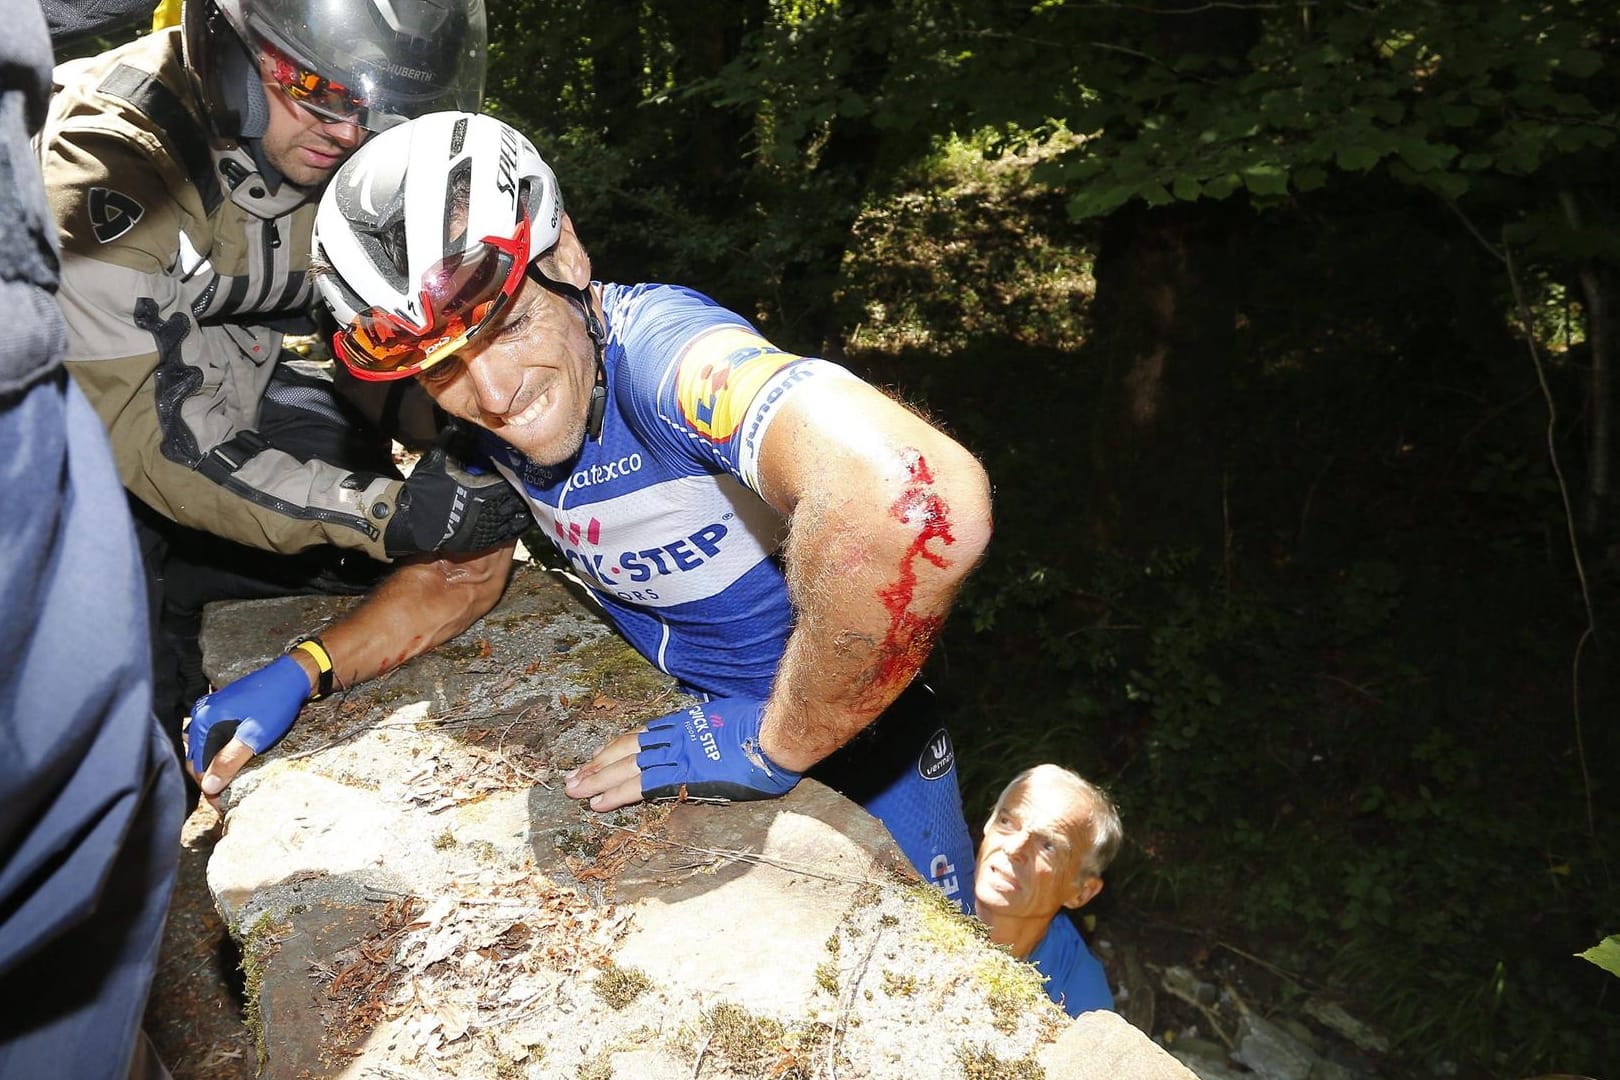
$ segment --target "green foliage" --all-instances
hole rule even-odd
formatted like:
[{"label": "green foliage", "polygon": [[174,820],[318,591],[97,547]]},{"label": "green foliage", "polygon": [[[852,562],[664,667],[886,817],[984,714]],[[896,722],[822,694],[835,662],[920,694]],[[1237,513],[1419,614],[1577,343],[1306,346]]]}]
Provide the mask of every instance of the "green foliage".
[{"label": "green foliage", "polygon": [[[1417,672],[1403,657],[1419,651],[1411,589],[1386,558],[1351,562],[1314,605],[1225,586],[1194,552],[1176,552],[1137,568],[1094,572],[1091,581],[1111,581],[1107,622],[1137,630],[1042,641],[1049,661],[1067,667],[1068,697],[1025,706],[1039,720],[1016,735],[958,738],[962,759],[1060,760],[1106,780],[1122,804],[1130,842],[1115,871],[1116,887],[1135,903],[1245,927],[1271,950],[1297,950],[1349,997],[1382,985],[1390,995],[1369,994],[1361,1007],[1385,1019],[1408,1055],[1462,1053],[1532,1071],[1534,1062],[1596,1060],[1605,1018],[1593,999],[1564,993],[1570,976],[1547,957],[1604,915],[1615,893],[1602,883],[1604,856],[1581,843],[1579,804],[1554,759],[1524,758],[1522,741],[1531,717],[1469,717],[1464,699],[1447,704],[1435,694],[1452,677],[1441,663]],[[1504,813],[1503,789],[1565,792],[1532,817]],[[1555,991],[1568,998],[1557,1015],[1530,1003]],[[999,626],[1029,596],[998,598]],[[1060,600],[1050,592],[1035,602],[1044,608]]]},{"label": "green foliage", "polygon": [[1577,955],[1587,960],[1614,975],[1620,978],[1620,935],[1611,935],[1593,947],[1582,952]]},{"label": "green foliage", "polygon": [[[1602,106],[1610,93],[1601,44],[1614,38],[1616,13],[1601,5],[1577,3],[1441,3],[1435,1],[1377,6],[1332,4],[1303,9],[1279,7],[1229,15],[1222,48],[1194,52],[1168,20],[1116,23],[1131,45],[1088,56],[1084,78],[1090,93],[1061,113],[1070,128],[1097,136],[1058,165],[1053,176],[1079,186],[1070,209],[1079,216],[1102,215],[1135,197],[1157,206],[1173,199],[1224,198],[1241,191],[1260,202],[1321,187],[1330,169],[1362,174],[1383,167],[1395,178],[1455,200],[1489,180],[1564,167],[1584,153],[1613,146],[1617,124]],[[1100,29],[1068,4],[1044,8],[1040,39],[1056,42]]]},{"label": "green foliage", "polygon": [[927,350],[936,355],[958,352],[974,340],[1002,339],[1072,348],[1084,340],[1086,303],[1094,289],[1084,230],[1065,220],[1057,195],[1028,181],[1029,159],[986,160],[984,145],[949,139],[913,169],[903,190],[869,204],[853,226],[853,243],[844,264],[841,299],[861,316],[851,336],[851,348]]},{"label": "green foliage", "polygon": [[[1254,257],[1285,291],[1274,311],[1259,292],[1247,297],[1227,467],[1235,478],[1227,552],[1176,542],[1142,554],[1089,543],[1073,406],[1096,394],[1084,357],[973,344],[947,369],[903,356],[891,374],[929,386],[929,399],[985,458],[996,485],[998,532],[990,557],[966,588],[944,641],[940,683],[962,694],[963,678],[982,689],[957,701],[953,729],[971,821],[979,822],[1014,765],[1055,759],[1105,783],[1123,806],[1128,842],[1110,878],[1114,901],[1249,938],[1262,955],[1284,957],[1321,976],[1400,1039],[1400,1055],[1480,1061],[1494,1076],[1605,1061],[1613,1010],[1561,960],[1620,907],[1605,867],[1617,854],[1606,839],[1586,837],[1567,710],[1567,586],[1545,543],[1563,524],[1543,453],[1544,419],[1521,395],[1523,371],[1450,359],[1454,337],[1430,338],[1410,309],[1377,301],[1400,287],[1378,247],[1415,235],[1400,215],[1314,236],[1339,254],[1341,272],[1354,279],[1356,243],[1388,271],[1370,297],[1349,286],[1302,300],[1298,266],[1254,241]],[[1467,370],[1478,402],[1459,409],[1450,383]],[[1041,393],[984,393],[985,371],[999,390],[1026,380]],[[1414,287],[1439,272],[1413,260]],[[1444,303],[1418,311],[1445,318]]]}]

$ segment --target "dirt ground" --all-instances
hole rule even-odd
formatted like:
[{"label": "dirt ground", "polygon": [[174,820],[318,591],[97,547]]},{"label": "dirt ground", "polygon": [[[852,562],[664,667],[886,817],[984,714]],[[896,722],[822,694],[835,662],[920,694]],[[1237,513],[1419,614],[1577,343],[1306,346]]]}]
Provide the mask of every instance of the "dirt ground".
[{"label": "dirt ground", "polygon": [[185,822],[178,876],[164,939],[163,950],[146,1011],[146,1031],[175,1080],[251,1080],[257,1072],[255,1044],[243,1021],[237,955],[208,891],[205,877],[207,860],[219,833],[217,815],[205,803]]}]

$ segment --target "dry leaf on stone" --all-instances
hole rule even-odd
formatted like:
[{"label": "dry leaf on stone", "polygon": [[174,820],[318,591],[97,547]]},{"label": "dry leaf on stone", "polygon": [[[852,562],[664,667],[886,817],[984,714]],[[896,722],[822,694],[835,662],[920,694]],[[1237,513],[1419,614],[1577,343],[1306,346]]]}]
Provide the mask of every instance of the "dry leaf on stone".
[{"label": "dry leaf on stone", "polygon": [[461,1038],[467,1033],[471,1020],[470,1012],[454,1003],[446,1002],[439,1006],[442,1036],[446,1042],[453,1042]]},{"label": "dry leaf on stone", "polygon": [[412,964],[412,970],[417,973],[423,972],[429,967],[451,956],[462,943],[463,935],[459,926],[448,922],[438,926],[424,944],[422,955]]}]

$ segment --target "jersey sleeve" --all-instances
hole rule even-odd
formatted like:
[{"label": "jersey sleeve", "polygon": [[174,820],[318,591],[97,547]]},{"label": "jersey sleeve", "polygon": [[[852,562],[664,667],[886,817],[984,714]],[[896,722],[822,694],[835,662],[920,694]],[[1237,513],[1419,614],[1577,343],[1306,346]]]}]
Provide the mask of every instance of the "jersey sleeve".
[{"label": "jersey sleeve", "polygon": [[632,380],[626,410],[651,429],[648,434],[683,452],[704,468],[717,468],[729,473],[759,493],[760,449],[770,425],[796,387],[816,379],[856,378],[844,368],[826,361],[785,352],[771,343],[745,320],[698,293],[676,287],[662,286],[633,309],[622,337],[615,335],[624,347]]}]

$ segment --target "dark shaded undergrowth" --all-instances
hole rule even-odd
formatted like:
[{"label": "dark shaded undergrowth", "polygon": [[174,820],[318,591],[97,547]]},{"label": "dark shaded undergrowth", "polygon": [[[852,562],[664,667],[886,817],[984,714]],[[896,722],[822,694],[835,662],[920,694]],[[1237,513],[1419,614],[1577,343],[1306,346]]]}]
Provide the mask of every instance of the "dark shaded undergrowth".
[{"label": "dark shaded undergrowth", "polygon": [[[1144,550],[1098,550],[1088,527],[1088,435],[1100,389],[1084,342],[1043,349],[1039,332],[1009,333],[977,301],[951,326],[989,326],[990,332],[852,354],[851,365],[920,403],[984,457],[996,487],[997,539],[954,615],[930,672],[950,703],[971,821],[979,821],[1012,770],[1039,760],[1059,760],[1109,784],[1121,803],[1130,840],[1111,876],[1113,900],[1243,946],[1379,1021],[1396,1041],[1395,1066],[1416,1077],[1450,1061],[1467,1077],[1620,1072],[1620,982],[1573,955],[1620,928],[1620,745],[1614,636],[1601,633],[1584,644],[1576,712],[1574,658],[1587,624],[1562,508],[1542,436],[1547,415],[1521,344],[1486,354],[1445,322],[1457,313],[1454,250],[1413,257],[1407,271],[1417,295],[1392,306],[1401,285],[1301,291],[1312,255],[1285,219],[1253,233],[1230,412],[1223,420],[1225,534],[1218,549],[1169,533]],[[923,233],[873,243],[890,265],[857,265],[873,304],[948,283],[935,273],[970,249],[977,266],[1023,265],[969,225],[976,246],[953,254]],[[1417,210],[1383,208],[1382,217],[1313,225],[1315,242],[1338,246],[1337,274],[1354,273],[1358,245],[1375,270],[1382,238],[1432,226]],[[1620,601],[1620,574],[1596,544],[1585,569],[1600,618]],[[1555,347],[1550,378],[1564,415],[1579,415],[1581,364]],[[1035,202],[1000,203],[1008,244],[1040,227]],[[1024,308],[1044,326],[1085,327],[1084,294],[1069,293],[1066,312]],[[1559,430],[1567,468],[1579,477],[1578,430]],[[1163,476],[1163,499],[1179,498],[1176,476]]]}]

